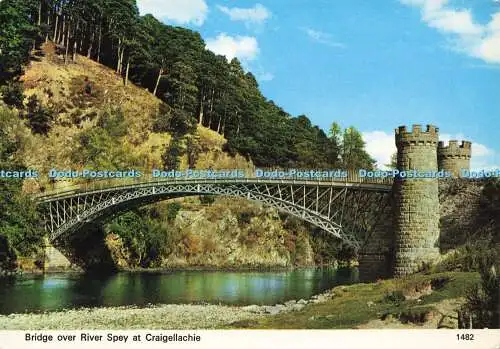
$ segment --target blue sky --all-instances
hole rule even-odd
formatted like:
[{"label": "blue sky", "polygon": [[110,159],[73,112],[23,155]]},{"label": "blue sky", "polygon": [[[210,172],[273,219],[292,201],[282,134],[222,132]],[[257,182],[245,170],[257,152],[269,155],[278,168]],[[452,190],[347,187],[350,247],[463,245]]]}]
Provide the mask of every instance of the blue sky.
[{"label": "blue sky", "polygon": [[264,95],[293,115],[305,114],[316,124],[326,130],[334,120],[344,127],[353,126],[362,131],[370,154],[375,157],[380,165],[387,163],[391,154],[395,151],[393,129],[400,125],[423,124],[431,123],[439,126],[442,140],[465,139],[473,141],[473,168],[500,168],[500,1],[492,0],[263,0],[137,0],[141,14],[151,13],[168,24],[183,26],[200,32],[210,50],[230,58],[237,56],[257,78]]}]

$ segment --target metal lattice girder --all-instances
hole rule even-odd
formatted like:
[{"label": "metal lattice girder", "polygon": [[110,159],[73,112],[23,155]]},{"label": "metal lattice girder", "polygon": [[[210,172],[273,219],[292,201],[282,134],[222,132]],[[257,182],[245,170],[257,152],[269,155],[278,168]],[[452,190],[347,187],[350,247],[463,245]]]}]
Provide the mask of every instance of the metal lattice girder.
[{"label": "metal lattice girder", "polygon": [[366,238],[373,227],[382,208],[380,204],[390,194],[391,186],[386,184],[366,184],[342,182],[328,182],[285,180],[235,180],[176,180],[156,182],[147,182],[124,186],[117,186],[96,190],[81,190],[44,195],[37,200],[45,209],[46,228],[52,242],[64,234],[78,231],[83,225],[100,220],[104,217],[129,210],[135,207],[175,197],[195,195],[220,195],[244,198],[270,206],[311,223],[351,245],[359,247],[362,240]]}]

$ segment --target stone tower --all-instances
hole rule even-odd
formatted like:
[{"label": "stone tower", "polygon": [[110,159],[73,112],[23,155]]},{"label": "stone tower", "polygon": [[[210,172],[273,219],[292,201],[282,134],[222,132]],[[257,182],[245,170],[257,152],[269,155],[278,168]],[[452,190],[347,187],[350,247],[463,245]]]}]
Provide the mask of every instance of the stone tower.
[{"label": "stone tower", "polygon": [[444,146],[444,142],[439,142],[437,151],[438,163],[439,170],[443,170],[452,173],[453,177],[461,177],[461,170],[463,169],[470,170],[471,148],[471,142],[466,141],[462,141],[460,146],[456,140],[450,140],[448,146]]},{"label": "stone tower", "polygon": [[[437,178],[412,178],[396,177],[394,184],[394,232],[395,236],[394,247],[395,251],[394,276],[398,277],[417,272],[423,265],[436,259],[439,255],[439,211],[438,182]],[[397,149],[397,165],[399,171],[438,171],[437,160],[438,128],[429,124],[424,132],[419,125],[414,125],[411,132],[407,131],[406,127],[402,126],[395,130],[395,138]]]}]

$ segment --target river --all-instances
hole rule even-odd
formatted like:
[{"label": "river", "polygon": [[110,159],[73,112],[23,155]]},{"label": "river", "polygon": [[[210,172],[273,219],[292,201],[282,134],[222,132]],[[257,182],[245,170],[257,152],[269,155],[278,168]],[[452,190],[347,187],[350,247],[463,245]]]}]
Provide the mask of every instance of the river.
[{"label": "river", "polygon": [[38,275],[24,275],[0,279],[0,314],[25,313],[34,313],[86,307],[102,307],[136,305],[145,306],[152,304],[199,304],[203,303],[241,305],[257,304],[264,305],[281,303],[293,299],[305,299],[338,285],[355,283],[358,279],[357,269],[310,268],[287,271],[259,272],[197,271],[145,272],[120,273],[108,275],[65,273]]}]

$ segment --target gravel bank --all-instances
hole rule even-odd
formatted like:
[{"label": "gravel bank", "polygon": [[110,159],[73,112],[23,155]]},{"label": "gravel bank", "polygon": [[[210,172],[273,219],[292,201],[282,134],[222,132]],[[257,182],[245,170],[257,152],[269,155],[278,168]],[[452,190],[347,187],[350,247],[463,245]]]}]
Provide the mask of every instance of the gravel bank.
[{"label": "gravel bank", "polygon": [[256,314],[237,307],[214,305],[164,305],[142,308],[120,307],[71,310],[39,314],[14,314],[6,316],[0,316],[0,330],[65,330],[88,329],[96,330],[105,329],[213,329],[232,322],[258,318],[265,315]]},{"label": "gravel bank", "polygon": [[[156,330],[165,329],[189,330],[200,329],[212,329],[224,327],[232,323],[247,320],[253,320],[282,313],[300,311],[304,309],[308,304],[322,303],[336,296],[332,289],[324,293],[316,295],[307,300],[301,299],[288,301],[283,304],[266,305],[231,306],[219,305],[169,304],[139,308],[131,307],[87,308],[37,314],[22,314],[0,315],[0,330],[70,330],[87,329],[91,330],[146,329]],[[336,288],[342,290],[342,286]]]},{"label": "gravel bank", "polygon": [[293,300],[280,304],[263,306],[253,305],[240,307],[236,306],[212,305],[181,305],[173,304],[147,307],[143,308],[129,307],[92,308],[37,314],[14,314],[6,316],[0,316],[0,330],[65,330],[88,329],[96,330],[105,329],[211,329],[220,328],[235,322],[253,320],[286,312],[299,311],[305,308],[308,304],[324,302],[335,295],[329,291],[323,294],[313,296],[310,300],[301,299],[297,301]]}]

